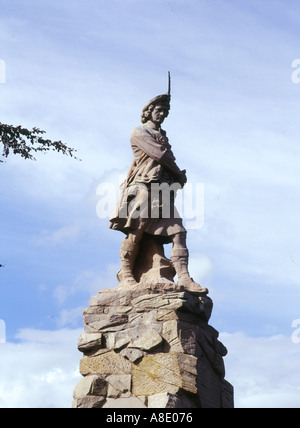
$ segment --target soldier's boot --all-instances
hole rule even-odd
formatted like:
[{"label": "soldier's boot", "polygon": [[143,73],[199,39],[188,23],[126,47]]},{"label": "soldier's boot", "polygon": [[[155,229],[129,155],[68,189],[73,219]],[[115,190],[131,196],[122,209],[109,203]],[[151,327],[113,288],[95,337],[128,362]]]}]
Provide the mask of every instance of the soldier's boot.
[{"label": "soldier's boot", "polygon": [[178,276],[178,286],[182,286],[186,289],[192,291],[202,292],[207,294],[208,292],[207,288],[203,288],[192,279],[190,275],[188,270],[189,252],[185,247],[181,249],[172,249],[171,254],[171,259],[175,269]]},{"label": "soldier's boot", "polygon": [[121,245],[120,253],[121,263],[121,268],[117,275],[121,286],[131,286],[138,285],[136,281],[133,274],[133,268],[139,249],[139,245],[125,239]]}]

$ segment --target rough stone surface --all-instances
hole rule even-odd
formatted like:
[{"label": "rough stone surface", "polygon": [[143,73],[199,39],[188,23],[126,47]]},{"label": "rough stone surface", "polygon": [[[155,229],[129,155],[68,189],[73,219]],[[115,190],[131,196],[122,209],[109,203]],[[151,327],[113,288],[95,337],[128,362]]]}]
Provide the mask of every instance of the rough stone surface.
[{"label": "rough stone surface", "polygon": [[143,351],[151,351],[158,347],[158,346],[162,344],[163,340],[159,333],[158,334],[155,330],[151,330],[149,329],[147,330],[146,330],[145,334],[135,339],[131,342],[129,343],[128,348],[135,348],[139,349]]},{"label": "rough stone surface", "polygon": [[72,408],[102,408],[104,405],[106,401],[106,397],[102,396],[86,396],[74,400],[72,404]]},{"label": "rough stone surface", "polygon": [[91,374],[98,374],[102,375],[117,374],[122,375],[131,373],[131,363],[123,357],[115,352],[108,350],[102,350],[92,355],[86,356],[81,360],[80,365],[80,373],[84,376]]},{"label": "rough stone surface", "polygon": [[95,333],[93,334],[81,334],[78,341],[78,347],[79,351],[84,352],[93,349],[101,348],[102,338],[102,334],[100,333]]},{"label": "rough stone surface", "polygon": [[73,395],[74,399],[78,399],[85,396],[91,396],[89,395],[100,396],[106,396],[108,390],[107,386],[107,382],[102,378],[96,375],[90,375],[92,376],[87,376],[80,381],[77,385],[74,391]]},{"label": "rough stone surface", "polygon": [[107,397],[111,398],[119,398],[120,396],[125,397],[126,395],[130,397],[132,375],[111,375],[107,377],[108,389]]},{"label": "rough stone surface", "polygon": [[218,339],[219,333],[208,324],[213,307],[212,300],[204,293],[185,291],[173,283],[150,282],[141,286],[126,290],[121,288],[103,290],[91,298],[89,308],[85,309],[83,316],[85,333],[79,337],[78,348],[84,354],[80,364],[80,371],[83,377],[74,390],[73,408],[201,408],[233,408],[233,388],[225,379],[225,370],[223,358],[227,353],[227,349]]},{"label": "rough stone surface", "polygon": [[144,408],[148,407],[145,404],[144,400],[134,396],[132,396],[128,398],[117,398],[119,399],[108,398],[105,403],[102,407],[105,408]]},{"label": "rough stone surface", "polygon": [[182,408],[180,409],[187,408],[197,408],[196,402],[193,402],[193,401],[190,397],[188,398],[178,396],[173,394],[167,393],[162,393],[160,394],[156,394],[149,397],[148,398],[148,408]]}]

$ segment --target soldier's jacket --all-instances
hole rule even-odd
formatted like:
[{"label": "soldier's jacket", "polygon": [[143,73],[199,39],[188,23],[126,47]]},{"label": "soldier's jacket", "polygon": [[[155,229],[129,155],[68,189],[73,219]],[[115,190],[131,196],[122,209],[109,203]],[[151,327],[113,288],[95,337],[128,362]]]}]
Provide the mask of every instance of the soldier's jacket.
[{"label": "soldier's jacket", "polygon": [[171,146],[164,130],[160,132],[152,129],[146,125],[135,128],[132,132],[131,137],[131,145],[134,156],[134,160],[131,171],[129,173],[127,180],[127,184],[129,185],[133,183],[142,183],[147,184],[153,182],[166,182],[171,184],[177,180],[181,173],[181,171],[177,165],[175,157],[171,149]]},{"label": "soldier's jacket", "polygon": [[[131,230],[141,229],[145,232],[151,235],[158,235],[165,238],[165,242],[172,242],[170,237],[178,233],[185,232],[180,216],[174,204],[174,198],[171,192],[166,206],[166,202],[162,203],[160,198],[153,197],[151,189],[152,183],[171,185],[178,182],[181,172],[177,164],[166,134],[164,131],[156,131],[146,124],[133,130],[131,136],[131,144],[134,156],[133,162],[128,174],[127,178],[120,187],[120,198],[115,210],[110,219],[110,228],[121,231],[127,234]],[[157,215],[153,216],[153,209],[158,206],[158,211]],[[168,215],[165,217],[163,208],[167,206]]]}]

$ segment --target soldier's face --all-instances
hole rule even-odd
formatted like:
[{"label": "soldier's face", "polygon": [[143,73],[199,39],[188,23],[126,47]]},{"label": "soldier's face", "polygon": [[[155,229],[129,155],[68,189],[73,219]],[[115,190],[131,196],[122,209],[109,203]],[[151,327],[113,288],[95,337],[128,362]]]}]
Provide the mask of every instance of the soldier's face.
[{"label": "soldier's face", "polygon": [[151,114],[151,119],[153,123],[157,125],[161,125],[167,116],[168,113],[165,107],[161,105],[157,105],[154,109]]}]

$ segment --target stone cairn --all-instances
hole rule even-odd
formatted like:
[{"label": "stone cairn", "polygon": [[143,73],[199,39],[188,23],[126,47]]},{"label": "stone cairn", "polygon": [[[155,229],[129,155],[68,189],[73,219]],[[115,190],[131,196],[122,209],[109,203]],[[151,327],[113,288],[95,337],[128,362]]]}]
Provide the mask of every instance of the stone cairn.
[{"label": "stone cairn", "polygon": [[224,357],[228,351],[218,339],[219,333],[208,324],[211,315],[213,304],[207,293],[186,290],[177,286],[172,282],[147,281],[132,289],[119,287],[100,291],[97,295],[91,298],[89,307],[83,311],[84,332],[79,339],[78,348],[84,355],[80,363],[80,372],[83,377],[74,390],[73,408],[233,408],[233,388],[225,379]]}]

